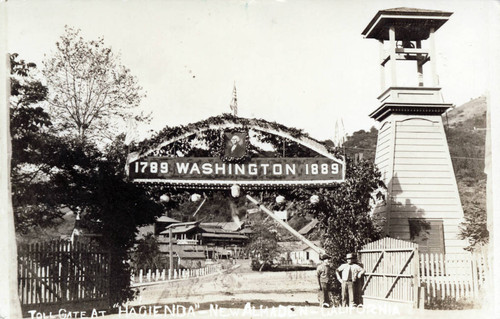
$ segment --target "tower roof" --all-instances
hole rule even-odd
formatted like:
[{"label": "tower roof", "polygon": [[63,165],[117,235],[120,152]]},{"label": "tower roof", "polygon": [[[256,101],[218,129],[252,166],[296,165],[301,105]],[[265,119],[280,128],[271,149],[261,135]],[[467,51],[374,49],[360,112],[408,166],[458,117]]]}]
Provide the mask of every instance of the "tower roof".
[{"label": "tower roof", "polygon": [[380,40],[389,40],[389,34],[388,30],[393,25],[396,29],[396,40],[423,40],[427,39],[431,28],[438,29],[446,22],[453,13],[444,11],[423,9],[402,7],[389,9],[379,10],[374,17],[363,31],[362,34],[366,38],[372,38]]}]

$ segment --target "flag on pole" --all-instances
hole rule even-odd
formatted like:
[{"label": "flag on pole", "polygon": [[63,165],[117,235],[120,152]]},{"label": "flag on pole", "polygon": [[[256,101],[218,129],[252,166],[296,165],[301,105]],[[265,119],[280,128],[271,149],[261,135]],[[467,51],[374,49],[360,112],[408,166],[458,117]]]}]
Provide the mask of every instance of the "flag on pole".
[{"label": "flag on pole", "polygon": [[230,108],[233,113],[234,116],[237,116],[238,109],[237,100],[237,94],[235,82],[234,82],[232,98],[230,105]]}]

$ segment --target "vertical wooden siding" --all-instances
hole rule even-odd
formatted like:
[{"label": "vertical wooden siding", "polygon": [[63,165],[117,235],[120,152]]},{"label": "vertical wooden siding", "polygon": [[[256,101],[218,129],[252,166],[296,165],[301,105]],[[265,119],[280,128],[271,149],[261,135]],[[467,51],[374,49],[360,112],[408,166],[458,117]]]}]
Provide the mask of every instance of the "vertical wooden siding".
[{"label": "vertical wooden siding", "polygon": [[390,222],[391,228],[389,232],[392,237],[410,240],[408,222],[408,218],[442,219],[446,252],[459,252],[464,246],[464,242],[458,239],[458,223],[463,214],[446,138],[441,118],[437,116],[422,116],[409,119],[405,116],[394,116],[395,129],[393,163],[393,171],[391,183],[390,212]]},{"label": "vertical wooden siding", "polygon": [[416,293],[416,288],[418,285],[418,273],[415,262],[418,258],[417,245],[413,243],[391,238],[383,238],[383,239],[364,245],[360,251],[362,264],[366,271],[363,295],[368,298],[385,299],[409,303],[413,303],[417,300]]}]

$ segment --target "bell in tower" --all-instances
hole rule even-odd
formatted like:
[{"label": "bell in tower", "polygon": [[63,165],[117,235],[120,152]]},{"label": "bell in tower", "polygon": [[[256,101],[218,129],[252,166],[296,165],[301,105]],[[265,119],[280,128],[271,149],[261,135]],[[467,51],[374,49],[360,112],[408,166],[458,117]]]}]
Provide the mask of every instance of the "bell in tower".
[{"label": "bell in tower", "polygon": [[379,123],[379,129],[375,162],[387,187],[387,201],[377,206],[374,213],[384,220],[386,236],[417,242],[421,252],[453,254],[463,252],[466,242],[459,239],[459,225],[463,220],[463,212],[460,200],[441,115],[453,105],[443,102],[436,69],[435,32],[442,27],[453,13],[449,12],[408,8],[396,8],[379,11],[362,33],[365,38],[378,40],[380,44],[381,93],[378,98],[380,105],[369,115]]}]

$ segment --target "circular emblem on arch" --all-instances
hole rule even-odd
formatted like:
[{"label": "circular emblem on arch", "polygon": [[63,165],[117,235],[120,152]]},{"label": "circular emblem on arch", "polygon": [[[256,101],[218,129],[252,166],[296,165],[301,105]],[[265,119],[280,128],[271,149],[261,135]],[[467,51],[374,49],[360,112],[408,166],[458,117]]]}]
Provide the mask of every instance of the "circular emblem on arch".
[{"label": "circular emblem on arch", "polygon": [[[173,128],[167,128],[150,139],[139,143],[135,151],[129,154],[126,166],[127,173],[132,182],[145,183],[162,183],[185,188],[229,188],[236,183],[245,188],[280,188],[298,186],[326,186],[345,181],[345,162],[343,157],[334,155],[324,144],[295,129],[279,124],[258,119],[246,119],[227,115],[213,117],[201,122]],[[256,134],[264,134],[299,145],[311,151],[311,156],[299,157],[295,154],[280,154],[273,157],[267,156],[256,156],[254,141]],[[212,156],[187,155],[175,149],[179,142],[189,140],[182,145],[196,144],[196,137],[207,133],[212,139],[205,153]]]}]

